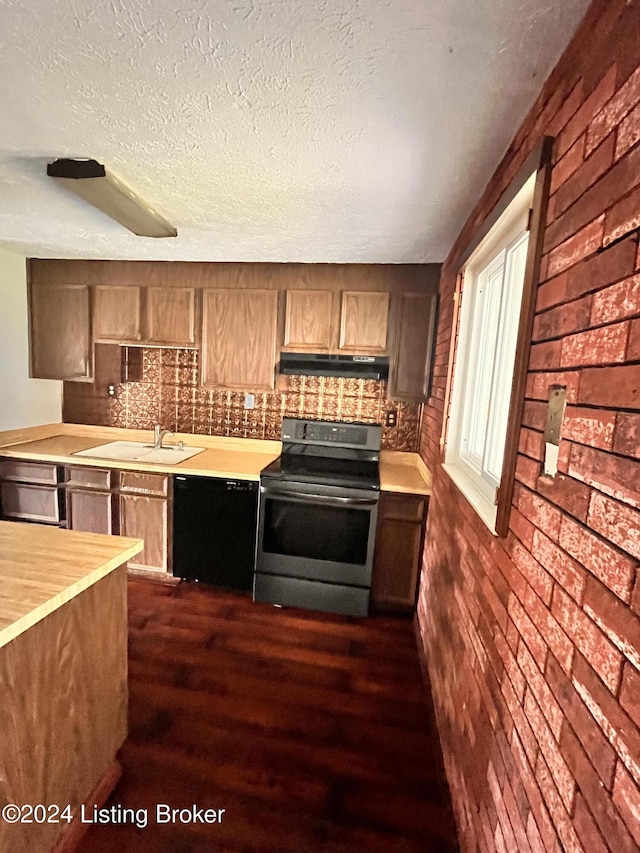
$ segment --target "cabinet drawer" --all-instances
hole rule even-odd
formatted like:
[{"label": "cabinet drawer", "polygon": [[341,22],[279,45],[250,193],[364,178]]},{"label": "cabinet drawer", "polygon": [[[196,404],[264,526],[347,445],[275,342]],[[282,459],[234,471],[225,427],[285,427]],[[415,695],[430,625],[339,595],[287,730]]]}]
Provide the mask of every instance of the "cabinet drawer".
[{"label": "cabinet drawer", "polygon": [[16,459],[3,459],[0,464],[0,479],[5,480],[33,483],[54,484],[58,483],[57,470],[57,466],[54,464],[30,462]]},{"label": "cabinet drawer", "polygon": [[112,486],[112,471],[108,469],[83,467],[67,467],[65,470],[65,481],[67,486],[92,489],[110,490]]},{"label": "cabinet drawer", "polygon": [[58,524],[61,520],[59,496],[59,490],[54,486],[34,485],[21,483],[3,482],[0,486],[0,490],[2,505],[2,514],[4,518]]},{"label": "cabinet drawer", "polygon": [[125,471],[120,471],[120,492],[164,496],[168,495],[168,475]]},{"label": "cabinet drawer", "polygon": [[385,518],[390,518],[408,521],[421,522],[424,516],[426,498],[413,495],[404,495],[389,493],[383,493],[381,499],[380,514]]}]

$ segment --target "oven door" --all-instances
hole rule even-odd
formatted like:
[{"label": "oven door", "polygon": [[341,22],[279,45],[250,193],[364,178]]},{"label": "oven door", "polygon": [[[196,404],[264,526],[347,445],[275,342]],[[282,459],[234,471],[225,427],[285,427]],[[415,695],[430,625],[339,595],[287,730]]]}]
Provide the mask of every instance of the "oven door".
[{"label": "oven door", "polygon": [[256,568],[258,572],[347,585],[370,587],[378,507],[379,492],[373,491],[262,479],[260,490],[260,502]]}]

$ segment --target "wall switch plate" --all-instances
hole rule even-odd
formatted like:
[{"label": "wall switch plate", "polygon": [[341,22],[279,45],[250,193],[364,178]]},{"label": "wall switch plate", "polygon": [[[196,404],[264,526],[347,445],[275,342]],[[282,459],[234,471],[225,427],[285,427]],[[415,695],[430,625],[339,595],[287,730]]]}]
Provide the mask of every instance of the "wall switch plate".
[{"label": "wall switch plate", "polygon": [[551,385],[549,391],[549,397],[545,422],[544,438],[546,442],[558,446],[560,445],[561,430],[566,404],[566,386],[556,385]]},{"label": "wall switch plate", "polygon": [[566,386],[552,385],[550,389],[544,433],[545,448],[544,455],[544,475],[554,478],[558,476],[558,469],[559,447],[561,439],[561,431],[566,403]]},{"label": "wall switch plate", "polygon": [[397,426],[397,409],[389,409],[386,413],[385,423],[387,427],[393,427]]},{"label": "wall switch plate", "polygon": [[244,398],[244,409],[250,410],[254,409],[255,405],[255,395],[250,393],[245,393]]}]

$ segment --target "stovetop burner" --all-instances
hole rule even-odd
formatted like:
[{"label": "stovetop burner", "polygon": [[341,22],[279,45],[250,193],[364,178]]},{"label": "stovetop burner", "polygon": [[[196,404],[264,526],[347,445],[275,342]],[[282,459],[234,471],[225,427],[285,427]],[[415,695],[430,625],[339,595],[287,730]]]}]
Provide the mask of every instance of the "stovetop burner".
[{"label": "stovetop burner", "polygon": [[283,450],[281,456],[263,470],[260,476],[285,482],[308,483],[346,488],[376,490],[380,487],[378,465],[381,435],[381,429],[379,425],[332,422],[285,418],[283,422]]},{"label": "stovetop burner", "polygon": [[321,485],[378,490],[380,486],[377,462],[340,459],[330,457],[293,454],[284,453],[261,472],[262,476],[286,482],[316,483]]}]

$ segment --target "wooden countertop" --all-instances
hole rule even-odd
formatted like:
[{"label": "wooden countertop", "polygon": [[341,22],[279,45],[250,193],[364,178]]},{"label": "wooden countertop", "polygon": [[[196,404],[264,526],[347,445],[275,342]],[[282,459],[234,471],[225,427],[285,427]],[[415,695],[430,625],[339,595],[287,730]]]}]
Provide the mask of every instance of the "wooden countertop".
[{"label": "wooden countertop", "polygon": [[[252,480],[259,480],[260,471],[281,453],[281,442],[273,441],[180,434],[170,437],[165,444],[170,445],[182,440],[186,446],[206,447],[204,451],[176,465],[141,463],[73,456],[76,451],[89,449],[109,441],[149,441],[150,431],[67,424],[51,424],[45,426],[0,433],[0,456],[49,462],[64,465],[75,465],[137,471],[160,472]],[[431,475],[418,454],[382,450],[380,464],[381,489],[385,491],[429,495],[431,491]]]},{"label": "wooden countertop", "polygon": [[75,452],[92,448],[110,441],[150,441],[151,431],[59,424],[57,432],[41,437],[36,433],[34,439],[30,441],[32,433],[27,428],[15,441],[16,431],[11,434],[12,443],[5,445],[0,432],[0,456],[50,462],[60,464],[96,467],[157,473],[180,473],[192,475],[253,480],[259,480],[260,471],[281,453],[281,442],[204,436],[178,433],[166,440],[164,445],[169,446],[182,440],[186,446],[206,447],[204,451],[175,465],[108,460],[83,456],[72,456]]},{"label": "wooden countertop", "polygon": [[431,494],[431,474],[419,454],[394,451],[382,451],[380,461],[380,473],[381,489],[385,491],[403,493],[418,494],[427,496]]},{"label": "wooden countertop", "polygon": [[140,552],[144,546],[141,540],[72,531],[42,525],[0,521],[0,647],[4,646],[38,622]]}]

